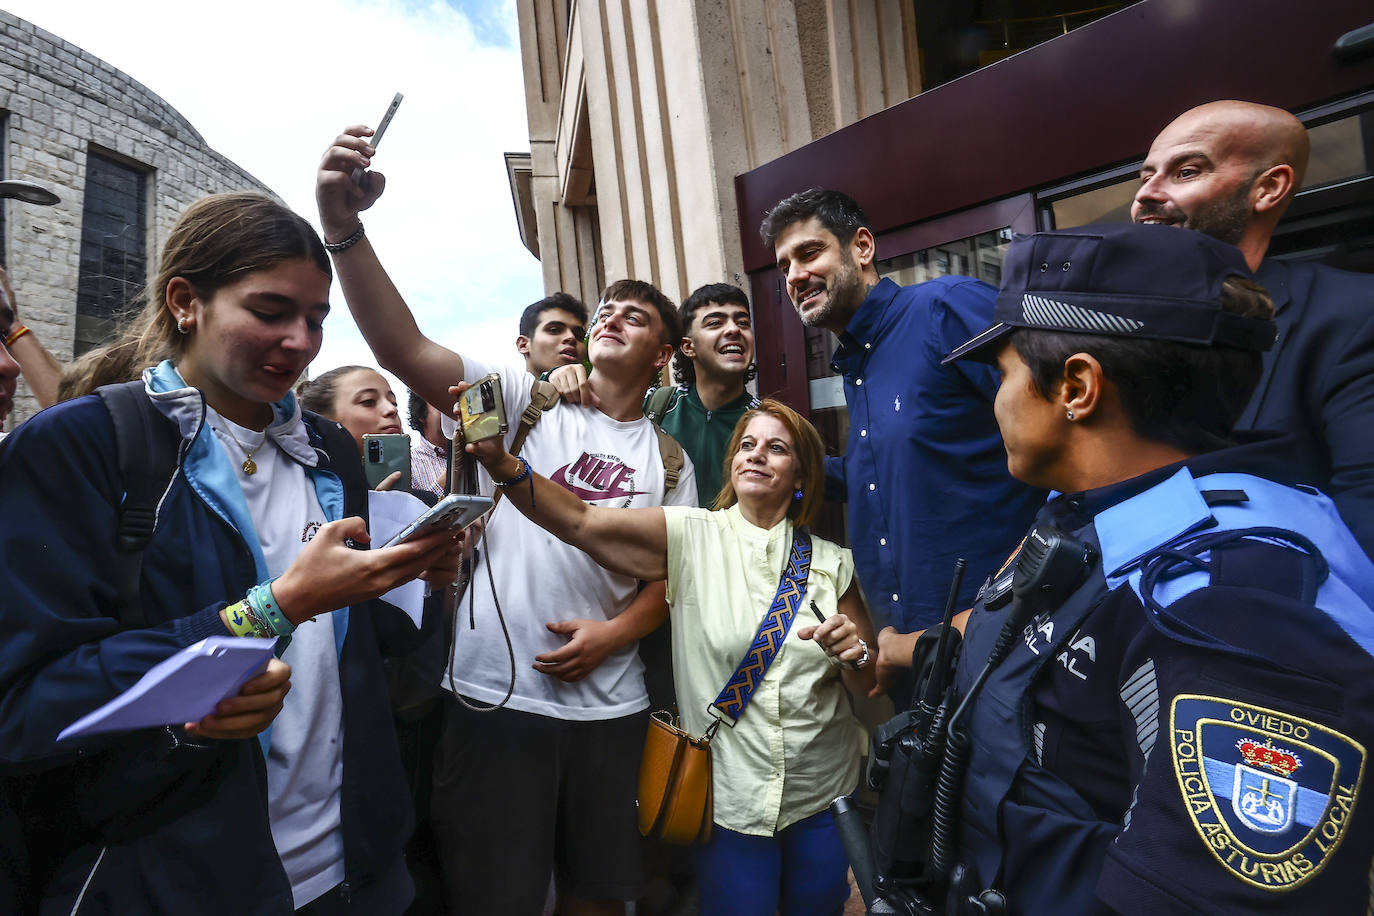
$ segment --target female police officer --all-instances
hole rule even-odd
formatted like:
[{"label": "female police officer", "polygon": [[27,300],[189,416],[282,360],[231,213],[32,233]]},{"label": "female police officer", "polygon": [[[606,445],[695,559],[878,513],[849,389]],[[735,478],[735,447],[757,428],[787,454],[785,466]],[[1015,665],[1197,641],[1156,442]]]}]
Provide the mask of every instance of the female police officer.
[{"label": "female police officer", "polygon": [[1237,250],[1186,229],[1123,225],[1042,233],[1012,242],[992,326],[948,358],[995,360],[1003,376],[995,407],[1014,477],[1055,491],[1006,575],[992,577],[967,618],[955,692],[968,701],[951,732],[951,745],[968,754],[956,840],[945,834],[957,861],[948,893],[948,912],[1156,913],[1349,910],[1367,907],[1374,831],[1362,790],[1366,750],[1374,739],[1374,570],[1324,495],[1288,477],[1281,438],[1232,443],[1231,427],[1251,393],[1274,335],[1271,310]]}]

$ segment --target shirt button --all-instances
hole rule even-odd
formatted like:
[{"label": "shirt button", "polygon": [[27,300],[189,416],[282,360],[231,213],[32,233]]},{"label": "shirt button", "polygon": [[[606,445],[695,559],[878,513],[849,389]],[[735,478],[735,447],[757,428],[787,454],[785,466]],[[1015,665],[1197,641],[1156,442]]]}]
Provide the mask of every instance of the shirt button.
[{"label": "shirt button", "polygon": [[899,602],[899,596],[897,593],[893,593],[891,597],[893,602],[895,603]]},{"label": "shirt button", "polygon": [[864,381],[860,378],[855,381],[856,386],[862,386],[863,382]]},{"label": "shirt button", "polygon": [[879,541],[880,546],[886,546],[887,542],[886,538],[880,538]]},{"label": "shirt button", "polygon": [[876,484],[871,482],[868,486],[869,491],[874,491],[876,488]]},{"label": "shirt button", "polygon": [[861,429],[860,434],[861,437],[866,437],[867,431],[866,429]]},{"label": "shirt button", "polygon": [[864,345],[865,349],[871,349],[871,342],[866,342]]}]

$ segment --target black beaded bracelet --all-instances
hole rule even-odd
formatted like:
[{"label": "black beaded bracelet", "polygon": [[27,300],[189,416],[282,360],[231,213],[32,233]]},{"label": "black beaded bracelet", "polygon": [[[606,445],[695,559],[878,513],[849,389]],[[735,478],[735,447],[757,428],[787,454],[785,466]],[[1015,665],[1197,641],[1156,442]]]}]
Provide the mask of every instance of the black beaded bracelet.
[{"label": "black beaded bracelet", "polygon": [[330,253],[339,253],[352,247],[362,240],[365,234],[363,223],[359,219],[357,227],[353,233],[348,237],[341,241],[333,243],[325,242],[324,245],[325,250]]}]

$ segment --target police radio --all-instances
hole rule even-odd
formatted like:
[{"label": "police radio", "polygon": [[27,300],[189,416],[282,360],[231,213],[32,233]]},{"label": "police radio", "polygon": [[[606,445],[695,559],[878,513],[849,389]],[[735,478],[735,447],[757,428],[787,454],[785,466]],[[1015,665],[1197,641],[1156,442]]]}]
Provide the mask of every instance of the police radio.
[{"label": "police radio", "polygon": [[[1050,526],[1036,526],[1026,538],[1012,563],[989,579],[980,596],[984,607],[1012,605],[983,668],[956,708],[954,679],[952,617],[963,565],[957,567],[931,669],[916,706],[877,729],[870,754],[869,784],[882,793],[874,817],[872,847],[875,892],[897,910],[910,916],[939,912],[956,862],[958,821],[964,775],[972,745],[962,724],[987,678],[1013,648],[1017,638],[1038,610],[1058,604],[1083,582],[1096,560],[1094,548]],[[978,897],[976,912],[1005,912],[1005,901]]]}]

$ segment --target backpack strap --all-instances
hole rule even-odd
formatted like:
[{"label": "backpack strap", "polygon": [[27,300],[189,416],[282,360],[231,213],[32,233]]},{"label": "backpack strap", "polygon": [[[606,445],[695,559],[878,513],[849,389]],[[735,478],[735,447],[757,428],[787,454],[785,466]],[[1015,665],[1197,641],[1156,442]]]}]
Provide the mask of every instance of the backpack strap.
[{"label": "backpack strap", "polygon": [[676,439],[662,429],[658,424],[654,423],[652,427],[657,435],[661,460],[663,465],[664,473],[664,495],[675,488],[679,481],[680,473],[684,464],[683,451],[681,446]]},{"label": "backpack strap", "polygon": [[120,558],[117,587],[117,616],[127,628],[142,628],[148,625],[141,603],[140,584],[143,555],[156,526],[158,505],[177,469],[181,437],[176,426],[156,411],[140,379],[126,383],[104,386],[96,390],[111,416],[114,428],[118,464],[125,492],[118,514],[116,545]]},{"label": "backpack strap", "polygon": [[[522,413],[516,434],[509,449],[511,455],[518,455],[528,434],[544,412],[556,405],[560,398],[558,391],[551,383],[537,379],[532,385],[530,402]],[[661,460],[664,468],[665,494],[677,485],[684,462],[682,447],[672,436],[662,430],[655,421],[653,428],[658,437]],[[650,396],[651,401],[665,390],[670,396],[675,389],[663,386]]]},{"label": "backpack strap", "polygon": [[[559,402],[560,396],[555,386],[542,379],[536,379],[532,384],[530,401],[521,415],[516,434],[509,447],[510,454],[518,455],[530,431],[545,411],[549,410]],[[498,488],[493,495],[493,507],[501,500],[502,492]]]},{"label": "backpack strap", "polygon": [[651,392],[647,398],[643,408],[645,415],[655,426],[659,425],[675,400],[674,396],[680,389],[670,385],[662,385]]},{"label": "backpack strap", "polygon": [[544,411],[551,409],[559,400],[560,396],[556,388],[550,383],[538,378],[532,385],[530,402],[523,411],[516,433],[509,450],[512,455],[518,455],[529,432],[538,421]]}]

